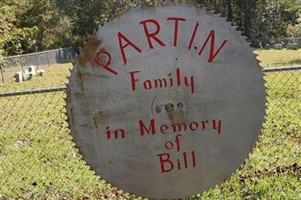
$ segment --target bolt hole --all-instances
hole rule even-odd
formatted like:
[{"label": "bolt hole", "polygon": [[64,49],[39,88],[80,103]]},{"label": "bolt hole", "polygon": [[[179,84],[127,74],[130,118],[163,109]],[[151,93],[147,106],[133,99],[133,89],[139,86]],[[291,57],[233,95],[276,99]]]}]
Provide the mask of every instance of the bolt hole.
[{"label": "bolt hole", "polygon": [[156,106],[155,110],[156,110],[157,113],[160,113],[162,110],[161,106]]},{"label": "bolt hole", "polygon": [[184,107],[183,103],[178,103],[178,105],[177,105],[179,109],[182,109]]},{"label": "bolt hole", "polygon": [[174,111],[174,105],[171,103],[169,103],[165,105],[165,109],[167,112],[171,112]]}]

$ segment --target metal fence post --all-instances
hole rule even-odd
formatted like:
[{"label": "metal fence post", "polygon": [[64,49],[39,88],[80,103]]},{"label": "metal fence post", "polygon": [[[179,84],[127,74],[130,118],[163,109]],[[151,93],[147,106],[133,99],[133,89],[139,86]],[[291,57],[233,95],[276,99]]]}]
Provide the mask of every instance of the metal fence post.
[{"label": "metal fence post", "polygon": [[24,70],[24,68],[23,70],[22,57],[20,55],[19,59],[20,57],[19,61],[20,59],[20,63],[22,74]]},{"label": "metal fence post", "polygon": [[46,55],[48,66],[50,66],[50,64],[48,52],[46,52]]},{"label": "metal fence post", "polygon": [[38,61],[37,58],[37,54],[35,54],[35,58],[37,69],[39,69]]},{"label": "metal fence post", "polygon": [[2,68],[4,67],[0,66],[0,70],[2,79],[2,83],[6,82],[5,81],[4,78],[3,69]]}]

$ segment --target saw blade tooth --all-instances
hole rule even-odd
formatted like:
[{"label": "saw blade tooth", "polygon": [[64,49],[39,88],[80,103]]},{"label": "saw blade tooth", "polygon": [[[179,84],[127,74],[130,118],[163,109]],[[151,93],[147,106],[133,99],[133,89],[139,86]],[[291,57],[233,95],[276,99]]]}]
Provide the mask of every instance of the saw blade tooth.
[{"label": "saw blade tooth", "polygon": [[[65,77],[68,81],[71,75],[67,75]],[[69,84],[65,83],[63,84],[66,86]],[[70,70],[69,72],[71,73]]]},{"label": "saw blade tooth", "polygon": [[97,30],[95,28],[93,31],[93,35],[92,33],[93,37],[95,37],[97,36]]}]

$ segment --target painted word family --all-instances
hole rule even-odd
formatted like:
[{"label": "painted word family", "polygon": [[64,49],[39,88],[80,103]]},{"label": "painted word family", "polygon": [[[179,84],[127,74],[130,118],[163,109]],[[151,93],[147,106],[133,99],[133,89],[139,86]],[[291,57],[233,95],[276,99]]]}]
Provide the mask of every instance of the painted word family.
[{"label": "painted word family", "polygon": [[[167,46],[167,41],[164,41],[159,35],[162,31],[161,27],[161,23],[155,19],[146,19],[141,21],[137,24],[138,28],[140,27],[143,31],[145,36],[146,44],[148,44],[144,47],[140,46],[133,39],[129,39],[127,33],[120,31],[116,33],[115,37],[117,41],[118,47],[123,64],[127,65],[128,58],[127,55],[127,51],[135,52],[137,55],[141,54],[145,51],[157,48],[163,48]],[[208,45],[209,51],[207,62],[212,64],[216,58],[221,51],[225,46],[229,40],[224,39],[220,44],[216,44],[216,30],[212,29],[207,33],[205,33],[206,37],[200,44],[196,44],[196,40],[198,36],[202,36],[205,34],[201,32],[201,23],[195,22],[190,30],[184,29],[186,31],[190,31],[190,37],[186,42],[186,44],[180,44],[185,46],[189,50],[198,50],[197,53],[198,56],[203,56],[205,51]],[[119,72],[111,66],[112,60],[112,56],[110,52],[104,49],[102,49],[97,52],[93,58],[93,63],[97,65],[102,67],[110,73],[117,76]],[[173,33],[169,36],[172,41],[172,45],[175,49],[179,47],[179,36],[180,38],[179,30],[181,29],[181,25],[185,23],[189,23],[191,21],[181,17],[167,17],[167,22],[173,24]]]},{"label": "painted word family", "polygon": [[194,76],[182,76],[181,70],[180,68],[176,68],[176,70],[172,73],[171,73],[167,75],[169,76],[160,78],[152,79],[140,80],[139,76],[141,72],[142,71],[135,71],[129,72],[130,76],[131,86],[132,91],[134,92],[139,85],[141,89],[148,90],[157,89],[168,88],[179,87],[184,86],[188,88],[191,94],[194,94],[195,90],[195,83]]}]

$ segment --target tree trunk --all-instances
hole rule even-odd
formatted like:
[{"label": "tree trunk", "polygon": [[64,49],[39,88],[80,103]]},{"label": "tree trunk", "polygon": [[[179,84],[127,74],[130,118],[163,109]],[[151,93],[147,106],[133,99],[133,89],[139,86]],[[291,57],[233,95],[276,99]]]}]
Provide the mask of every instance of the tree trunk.
[{"label": "tree trunk", "polygon": [[251,18],[251,8],[249,2],[249,0],[245,0],[244,10],[245,14],[244,24],[245,32],[244,30],[245,36],[250,37],[251,31],[251,25],[252,27]]},{"label": "tree trunk", "polygon": [[228,8],[227,13],[227,21],[232,21],[233,19],[232,3],[232,0],[227,0],[227,10]]}]

